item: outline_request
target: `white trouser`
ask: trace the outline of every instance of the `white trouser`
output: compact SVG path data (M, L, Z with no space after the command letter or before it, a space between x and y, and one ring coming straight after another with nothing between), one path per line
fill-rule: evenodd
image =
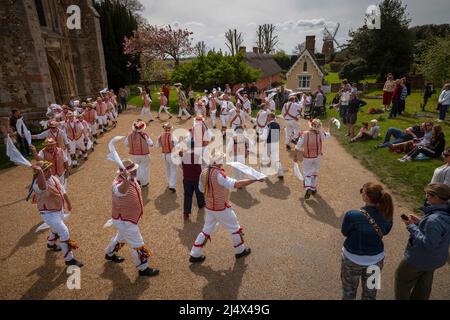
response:
M152 114L150 108L148 107L143 107L141 111L140 116L143 122L144 120L145 122L144 118L146 114L147 116L148 114L149 120L153 120Z
M158 113L158 117L160 116L161 112L164 112L170 116L171 116L170 112L168 111L168 107L163 105L161 105L159 110Z
M240 124L236 123L231 123L231 127L233 131L234 130L238 127L241 126L239 127L243 127L244 124L242 123L243 124L238 123Z
M304 185L307 190L310 189L314 191L317 191L318 176L320 168L320 163L321 157L316 157L318 158L304 158L302 163L303 169L304 181Z
M83 136L76 140L72 140L68 139L69 145L69 151L71 156L75 155L77 149L81 150L84 153L86 149L85 146L84 142L84 138Z
M98 116L97 118L98 122L99 125L106 126L107 124L107 118L106 114L102 116Z
M263 149L262 160L262 164L267 165L270 163L270 170L265 170L267 173L269 175L277 173L278 177L283 177L284 175L284 170L281 163L279 155L279 144L273 143L275 144L270 144L264 143ZM267 171L271 171L271 173L269 172Z
M131 157L133 162L134 162L139 165L139 166L137 170L137 174L136 179L140 182L142 186L147 185L149 182L150 166L150 156L148 155L132 155Z
M215 127L216 125L216 110L212 111L210 111L210 115L212 127Z
M41 217L44 222L50 227L50 232L47 238L47 243L50 245L54 245L59 235L60 244L64 257L65 261L69 261L73 259L73 254L67 242L70 238L69 231L63 220L64 215L64 211L59 211L55 212L51 212L41 213Z
M205 208L205 221L203 229L199 234L196 239L193 247L192 247L190 255L193 257L199 257L202 253L202 249L215 230L216 226L219 224L223 226L231 234L234 248L236 254L242 253L245 249L244 241L242 235L242 230L240 226L236 216L232 208L228 208L222 211L211 211Z
M94 138L94 136L97 132L97 126L95 122L93 124L89 124L91 132L92 137Z
M225 115L221 114L220 116L222 127L227 127L227 126L229 115Z
M170 188L174 188L176 187L177 175L177 164L175 164L172 160L171 155L170 153L166 154L163 153L162 156L166 166L166 175L169 187Z
M293 134L296 139L298 136L298 134L300 130L300 127L297 121L293 120L286 120L285 122L286 126L285 131L286 132L285 141L286 145L290 144L291 138Z
M189 112L188 113L187 108L181 108L180 106L179 110L178 117L182 117L183 112L186 116L190 117L191 116Z
M116 119L112 111L110 112L109 112L105 115L107 115L107 119L111 121L111 122L115 122L116 120Z
M138 225L127 221L113 220L113 223L117 231L117 233L111 240L108 246L105 250L105 254L109 256L113 256L120 248L120 246L127 242L131 245L131 253L133 262L136 266L138 270L143 270L147 269L148 265L148 257L144 257L140 258L137 249L144 246L144 242Z

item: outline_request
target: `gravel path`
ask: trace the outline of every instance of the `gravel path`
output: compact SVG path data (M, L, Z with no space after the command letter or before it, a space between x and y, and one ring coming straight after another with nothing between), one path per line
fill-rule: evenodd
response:
M189 250L204 221L204 212L195 208L190 222L184 222L182 215L182 172L178 170L177 195L166 191L165 171L159 150L152 151L150 188L143 192L145 211L140 226L144 239L154 253L150 263L162 271L158 277L147 279L139 278L131 260L128 244L121 253L127 260L118 265L104 261L103 251L114 232L114 228L103 229L103 225L110 216L111 185L116 169L114 163L106 159L108 141L114 136L128 134L132 121L138 118L135 108L120 116L118 127L101 138L89 161L79 167L70 178L68 192L74 208L68 224L72 237L80 246L75 255L86 264L81 270L81 290L69 290L66 286L67 277L61 253L46 252L46 233L35 233L35 228L42 223L35 207L23 200L32 177L30 171L19 166L0 172L0 217L2 222L0 232L0 299L341 299L340 273L340 254L344 238L339 231L344 211L362 206L359 191L364 182L377 181L376 177L345 151L334 138L326 142L319 184L319 194L308 201L303 200L304 189L293 174L291 156L282 150L282 160L286 173L284 183L273 177L266 181L231 194L233 207L246 234L246 242L252 249L252 254L244 260L235 260L229 235L219 227L205 250L208 259L202 265L192 265L188 262ZM378 297L384 299L393 299L394 271L402 257L407 238L407 232L399 217L401 213L408 213L407 206L396 198L395 223L392 232L385 238L386 254L385 267L382 274L382 287ZM432 299L450 299L450 263L436 272ZM147 129L154 141L161 131L160 122L156 120ZM174 119L174 127L187 127L189 123ZM121 145L118 149L123 158L126 152Z

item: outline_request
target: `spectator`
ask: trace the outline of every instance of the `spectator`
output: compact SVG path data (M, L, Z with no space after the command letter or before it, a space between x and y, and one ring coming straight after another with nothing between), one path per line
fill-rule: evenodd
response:
M434 126L432 130L432 137L430 143L426 145L421 145L417 146L405 156L398 160L402 162L410 161L417 157L421 152L425 156L431 158L436 158L441 156L445 148L445 136L440 126Z
M189 145L189 149L185 152L181 152L179 154L182 158L183 182L184 192L184 218L189 220L192 210L192 201L194 193L196 194L198 208L201 209L205 206L205 201L203 193L200 192L199 187L199 181L200 175L202 171L200 160L198 156L194 152L194 142L192 139Z
M349 103L351 96L350 92L348 91L341 90L340 101L339 113L342 121L343 121L344 124L346 124L347 118L347 112L349 107Z
M444 164L444 165L435 169L431 182L433 184L444 184L449 186L450 188L450 148L449 148L443 152Z
M403 131L401 129L390 127L387 132L383 143L375 147L377 148L375 149L388 147L391 145L400 143L415 139L418 141L422 138L427 137L431 140L431 137L433 125L431 122L425 122L420 125L416 125L408 128ZM391 137L394 137L394 140L390 141Z
M17 140L17 144L18 148L22 155L26 156L30 156L31 155L27 140L26 141L25 130L28 130L27 129L23 121L23 118L20 111L14 108L11 112L10 123L9 125L13 132L16 136Z
M385 254L384 249L383 237L390 233L393 223L393 203L391 195L383 190L383 186L371 183L366 183L360 191L362 199L365 204L360 210L353 210L346 212L343 221L341 231L346 238L342 251L341 277L343 292L342 300L352 300L356 299L357 290L360 280L362 284L362 300L376 300L377 289L372 289L368 287L368 279L371 273L367 270L369 266L379 266L380 272L383 267Z
M429 97L430 98L431 98L433 89L432 88L432 83L430 82L426 82L423 93L423 102L421 105L421 110L424 111L425 111L425 106L427 105Z
M359 134L350 140L350 142L355 142L358 140L370 140L378 138L378 137L380 133L380 127L378 126L378 122L376 119L372 119L370 123L371 123L371 127L369 131L368 122L363 122Z
M331 103L330 109L334 108L338 108L340 105L340 92L338 92L333 99Z
M430 206L421 208L425 215L421 218L410 214L404 222L409 233L409 238L403 259L400 263L395 274L395 298L398 300L428 300L431 294L434 271L439 268L445 265L448 257L448 251L450 243L450 206L448 202L450 199L450 187L444 184L430 184L425 189L427 201Z
M397 117L399 110L401 96L403 89L403 85L402 80L396 80L396 82L394 90L392 96L392 106L389 117L391 119Z
M392 97L395 87L395 82L391 73L390 73L387 75L387 79L384 86L383 91L383 100L384 110L387 111L392 101Z
M349 84L347 79L342 80L341 89L343 92L347 92L351 93L352 89L351 85Z
M450 83L446 83L439 97L438 102L440 105L440 109L438 122L440 122L445 121L446 115L447 112L450 105Z
M357 83L353 83L351 89L351 94L357 95L358 93Z
M367 104L365 101L358 99L356 95L352 94L349 103L347 114L347 119L346 123L348 128L348 132L346 136L350 136L351 138L355 137L355 130L354 130L357 119L357 114L360 108L366 105Z
M119 112L126 110L127 110L127 100L128 94L123 85L119 90L120 104Z
M408 93L408 89L405 83L406 82L402 82L402 91L401 91L399 103L398 108L398 115L402 115L403 112L404 114L406 107L406 99L409 94ZM404 81L406 80L401 79Z

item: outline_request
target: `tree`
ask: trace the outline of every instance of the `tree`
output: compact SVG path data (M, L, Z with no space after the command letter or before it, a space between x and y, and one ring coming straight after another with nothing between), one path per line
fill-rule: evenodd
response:
M245 62L243 53L238 53L234 56L229 55L225 55L220 52L209 51L207 55L199 57L189 62L177 66L172 73L171 78L171 82L181 82L186 88L190 85L197 90L211 89L218 86L223 87L227 83L236 83L255 82L260 76L260 71L252 68Z
M431 79L436 87L441 86L446 82L450 80L450 35L445 38L434 39L433 43L425 50L421 56L421 63L419 66L419 70L427 79Z
M137 14L141 12L145 9L144 5L138 0L112 0L115 2L125 7L130 11L135 14Z
M150 83L165 83L169 80L170 76L170 72L168 66L163 60L159 59L153 59L150 63L144 64L141 70L141 79L146 81Z
M174 29L169 25L160 27L147 24L143 24L134 32L132 37L128 38L125 38L125 45L124 50L126 54L134 55L141 55L143 58L143 63L149 63L156 58L163 59L171 58L175 61L175 65L178 65L181 57L191 54L193 51L191 33L188 29Z
M126 6L115 0L107 0L95 3L95 8L100 16L100 21L102 40L105 58L105 63L109 87L115 90L125 85L138 82L139 76L138 68L139 66L139 57L132 57L124 54L123 47L123 41L124 37L132 35L134 30L136 30L138 25L136 17Z
M342 66L341 70L339 72L339 78L342 79L346 79L350 82L356 82L356 83L363 79L364 77L367 73L367 69L366 67L367 63L361 58L355 58L357 59L350 60L344 63Z
M230 51L231 55L234 56L237 52L238 54L239 49L243 43L243 36L241 32L238 33L236 29L232 30L233 29L229 29L225 34L226 45Z
M276 30L276 27L272 24L263 24L265 25L260 25L258 26L258 30L256 31L257 35L257 39L256 44L258 48L261 48L264 53L268 54L272 53L275 49L275 48L279 41L278 39L278 35L275 34Z
M303 42L301 43L296 45L293 50L293 54L298 56L299 55L305 50L306 46L305 42Z
M377 74L379 80L383 80L386 74L390 72L396 77L400 77L406 75L410 70L413 60L413 44L412 35L409 29L410 20L405 7L400 0L385 0L380 4L381 18L381 29L370 29L365 25L357 30L349 34L351 38L348 47L350 53L353 59L360 58L366 62L366 66L368 74Z
M197 42L194 48L195 55L198 57L200 57L206 55L207 51L205 42L204 41L201 41Z
M273 54L273 58L282 69L282 70L287 71L289 70L298 57L297 56L293 56L291 57L288 55L287 55L285 51L281 50L280 50Z

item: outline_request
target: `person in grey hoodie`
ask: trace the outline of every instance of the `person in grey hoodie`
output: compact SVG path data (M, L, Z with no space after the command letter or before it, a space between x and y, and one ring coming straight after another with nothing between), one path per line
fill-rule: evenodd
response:
M448 257L448 251L450 244L450 187L444 184L429 184L425 189L427 201L431 206L422 208L424 215L421 219L413 215L408 216L404 221L410 234L409 240L406 248L404 258L399 265L396 271L395 278L395 298L398 300L428 300L431 294L434 271L439 268L445 265Z

